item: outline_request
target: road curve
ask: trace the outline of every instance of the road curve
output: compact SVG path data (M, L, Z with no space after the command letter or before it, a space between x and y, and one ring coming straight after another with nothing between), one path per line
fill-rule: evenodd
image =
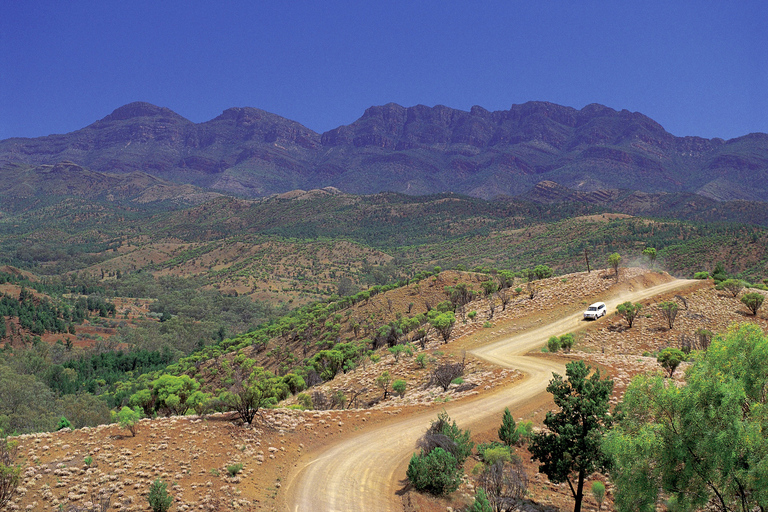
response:
M396 511L403 509L397 491L404 486L404 467L414 451L414 444L437 414L435 409L378 426L324 449L314 460L299 463L283 490L290 511L301 512ZM513 410L544 392L553 372L564 374L564 365L558 362L523 355L543 345L550 336L574 331L584 326L580 313L568 315L546 325L526 331L473 350L472 354L493 363L522 371L526 375L524 379L513 385L471 400L445 405L445 410L462 428L484 421L498 422L504 407ZM675 280L653 287L624 293L620 296L606 301L607 311L614 311L618 304L627 300L635 302L683 287L692 282L684 280Z

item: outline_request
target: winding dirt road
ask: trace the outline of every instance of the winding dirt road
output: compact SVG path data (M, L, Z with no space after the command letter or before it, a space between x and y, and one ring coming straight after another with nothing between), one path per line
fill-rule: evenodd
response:
M424 432L437 413L434 409L380 425L351 438L331 446L319 453L314 460L299 463L284 490L291 511L302 512L397 511L403 508L397 491L405 486L405 469L414 449L415 442ZM581 313L564 316L544 326L525 331L474 350L470 353L498 365L517 369L525 374L525 378L512 385L468 401L445 405L445 411L464 428L486 421L498 422L505 407L513 411L544 393L553 372L564 374L564 365L559 362L523 355L543 345L549 337L575 331L584 326ZM606 301L608 311L614 311L618 304L627 300L635 302L684 287L692 281L674 280L663 284L626 293Z

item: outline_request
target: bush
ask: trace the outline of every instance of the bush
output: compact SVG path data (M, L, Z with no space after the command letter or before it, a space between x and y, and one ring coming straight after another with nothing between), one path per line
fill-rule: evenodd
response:
M669 347L662 350L657 357L657 361L669 374L670 379L679 365L679 364L685 360L685 354L679 349Z
M477 489L474 503L471 506L466 512L493 512L493 509L490 504L485 492L481 487Z
M706 271L701 271L703 272L696 272L694 275L694 279L702 280L711 278L710 277L710 273Z
M241 472L243 468L243 464L241 463L235 463L237 464L228 465L226 468L228 473L232 478Z
M173 496L168 494L167 489L167 484L158 478L151 484L148 499L152 512L167 512L173 503Z
M599 481L595 481L592 485L591 489L593 496L598 504L598 511L600 510L605 497L605 493L606 489L604 484Z
M455 457L449 452L437 446L428 453L414 454L409 464L406 475L410 482L417 490L437 495L449 494L457 489L461 481L462 472Z
M494 442L484 446L478 445L478 453L483 462L487 465L492 465L498 461L509 462L514 458L508 446Z
M550 337L547 343L547 348L550 353L555 353L559 351L561 347L559 338L557 336L554 336Z
M560 336L559 340L561 348L567 353L570 351L575 342L574 336L570 333Z
M404 396L406 390L407 384L405 380L401 379L398 379L393 382L392 386L392 390L401 396Z
M61 430L65 428L70 428L71 430L72 426L71 423L66 417L62 416L59 421L56 428L57 431Z
M121 428L129 430L134 438L135 436L138 422L142 418L138 408L132 409L127 406L124 406L116 415L117 422Z
M763 294L756 292L751 292L743 295L740 300L751 311L753 315L757 315L757 311L763 303L765 298Z
M518 437L518 444L529 444L533 431L533 425L532 421L523 421L517 425L515 430Z
M743 281L735 279L727 279L718 284L716 287L717 290L724 290L731 294L735 298L741 291L745 285Z

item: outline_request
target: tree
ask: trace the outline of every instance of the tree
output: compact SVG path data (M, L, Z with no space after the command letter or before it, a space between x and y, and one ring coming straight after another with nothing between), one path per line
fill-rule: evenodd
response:
M496 295L499 299L502 305L502 311L505 311L507 305L511 299L511 294L508 288L500 288L496 293Z
M388 392L390 382L392 381L392 377L388 370L384 372L376 378L376 385L383 390L383 400L386 400Z
M276 405L278 401L289 395L290 389L283 379L276 377L270 372L264 370L260 367L256 367L247 377L240 372L236 372L235 380L230 389L221 394L220 398L225 405L231 409L236 411L243 422L247 424L251 423L256 414L261 408Z
M620 512L652 512L663 495L675 502L678 510L716 509L721 512L764 510L768 507L768 441L764 426L768 420L765 391L768 387L768 337L757 325L747 323L731 327L725 335L717 337L706 352L687 371L684 385L671 384L661 376L644 375L633 378L618 409L617 422L605 438L604 450L611 459L611 479L615 486L614 503Z
M397 393L402 397L405 394L407 386L407 382L402 379L398 379L393 382L392 386L392 390Z
M540 461L539 471L544 473L555 483L567 482L575 500L574 512L580 512L584 494L584 480L592 473L605 470L607 461L601 450L601 442L604 431L610 426L609 404L613 383L610 378L602 379L599 369L590 375L591 368L582 361L574 361L566 364L566 379L555 373L546 390L552 394L556 405L561 409L557 412L548 412L544 421L547 431L533 435L530 447L532 459Z
M185 415L191 405L188 400L192 394L200 388L200 384L194 379L186 375L177 376L165 374L152 382L153 394L156 398L155 406L157 410L164 409L167 415Z
M743 295L740 300L751 311L753 315L756 315L758 310L762 305L764 301L765 297L761 293L755 292L751 292Z
M658 303L658 307L661 312L663 317L666 319L668 327L671 330L673 327L675 319L679 309L679 305L674 301L666 301L659 304Z
M478 488L485 490L486 496L493 511L512 510L516 501L521 499L526 495L528 480L522 462L518 457L513 460L505 460L499 459L485 467L478 480Z
M606 489L604 484L599 481L594 481L591 488L593 496L598 504L598 511L600 511L603 502L605 497L605 493Z
M432 377L433 381L442 387L445 392L452 382L457 378L463 375L465 365L462 361L457 363L445 363L440 365L433 370Z
M497 291L497 284L496 282L492 280L488 280L481 283L481 286L483 289L484 294L486 297L491 295L495 292Z
M575 337L571 333L567 333L560 336L559 340L561 347L564 351L564 352L569 353L575 342Z
M173 496L167 493L167 484L158 478L151 484L148 496L148 501L153 512L167 512L173 503Z
M560 341L559 337L555 336L551 336L548 340L547 344L547 348L550 353L555 353L559 351L561 347Z
M639 303L632 303L628 301L617 306L617 310L618 314L622 315L627 322L629 328L632 328L635 319L639 313L643 306Z
M537 265L532 272L533 276L537 279L543 279L551 277L553 274L553 270L546 265Z
M516 444L519 439L519 433L517 432L515 422L508 408L505 408L500 428L499 426L498 435L499 439L508 446Z
M621 262L622 258L618 253L613 253L608 256L608 261L611 266L614 270L615 274L615 278L618 283L619 279L619 266Z
M138 408L132 409L127 406L123 406L123 408L116 414L116 418L120 427L129 430L134 438L135 436L138 422L141 418L141 413Z
M672 378L675 370L685 359L685 355L682 350L675 348L667 347L660 352L657 357L657 361L668 373L669 378Z
M657 252L655 248L647 247L649 248L644 249L642 253L649 261L650 263L650 268L652 269L654 265L657 256Z
M726 279L718 284L716 287L717 290L724 290L731 294L735 298L742 291L744 287L744 283L740 280L734 279Z
M440 333L446 344L449 339L455 324L455 317L453 312L445 312L435 315L430 321L431 325Z

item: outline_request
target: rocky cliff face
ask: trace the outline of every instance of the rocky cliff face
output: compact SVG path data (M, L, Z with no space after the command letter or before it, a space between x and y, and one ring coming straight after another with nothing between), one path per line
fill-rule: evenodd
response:
M765 201L768 197L768 134L753 134L728 141L690 137L674 137L645 115L594 104L580 110L544 102L530 102L493 113L477 105L467 112L442 106L428 107L421 105L406 108L392 103L367 109L360 119L321 135L291 120L254 108L230 108L211 121L195 124L170 110L145 103L130 103L87 127L65 135L0 141L0 161L52 165L65 159L98 172L126 173L140 171L168 180L254 197L293 190L333 186L350 193L372 193L387 190L418 194L452 191L485 198L523 193L545 179L582 192L612 189L630 189L648 192L694 192L716 200L743 199Z

